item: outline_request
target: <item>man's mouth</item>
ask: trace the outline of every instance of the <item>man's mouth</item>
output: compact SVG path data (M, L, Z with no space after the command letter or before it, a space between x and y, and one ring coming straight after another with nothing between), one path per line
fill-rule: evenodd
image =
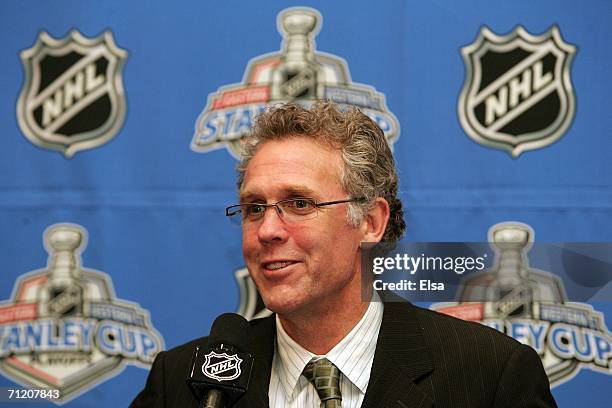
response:
M266 269L271 270L279 270L296 263L295 261L277 261L273 262L263 263L263 267Z

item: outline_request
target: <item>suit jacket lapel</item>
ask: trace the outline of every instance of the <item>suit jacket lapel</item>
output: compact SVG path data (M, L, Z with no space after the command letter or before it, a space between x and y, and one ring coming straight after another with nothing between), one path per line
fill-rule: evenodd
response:
M432 371L434 367L420 330L418 321L415 316L411 305L401 301L385 303L385 309L366 396L362 405L363 408L389 407L398 408L420 408L431 407L433 402L430 396L416 384ZM275 317L271 316L262 320L251 329L254 363L248 391L242 399L237 403L236 407L262 408L269 407L268 394L271 368L274 352L275 332Z
M275 335L276 331L275 326L275 316L270 316L260 321L251 328L251 341L252 353L254 357L254 363L250 378L250 382L248 390L244 397L234 406L236 407L262 408L269 406L268 394L272 361L274 352Z
M433 406L433 400L422 388L417 385L418 381L433 371L434 367L420 330L418 321L413 311L413 307L405 302L391 302L385 304L385 309L368 387L362 408L384 407L405 408L421 408Z

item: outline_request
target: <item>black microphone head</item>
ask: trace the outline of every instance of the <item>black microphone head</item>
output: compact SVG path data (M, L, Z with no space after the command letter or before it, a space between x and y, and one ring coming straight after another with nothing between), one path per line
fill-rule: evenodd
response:
M240 351L246 351L248 346L249 338L248 334L249 330L249 322L243 317L234 313L226 313L217 317L213 323L208 340L209 347L215 347L221 344L233 347Z
M249 331L250 326L246 319L239 315L231 313L226 313L216 318L211 328L207 346L196 346L193 355L189 375L186 381L196 399L206 407L232 407L236 401L242 397L248 389L254 358L247 350L250 339Z

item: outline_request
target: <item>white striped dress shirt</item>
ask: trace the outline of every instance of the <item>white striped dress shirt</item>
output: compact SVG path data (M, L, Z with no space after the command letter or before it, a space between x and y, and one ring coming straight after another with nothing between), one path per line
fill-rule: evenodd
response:
M340 382L343 408L357 408L361 406L369 383L371 369L383 313L383 304L374 291L374 296L365 314L348 335L337 344L325 357L333 363L341 371ZM319 408L320 400L314 387L301 373L306 365L315 355L306 350L289 337L283 328L277 315L275 353L273 359L269 390L269 400L270 408Z

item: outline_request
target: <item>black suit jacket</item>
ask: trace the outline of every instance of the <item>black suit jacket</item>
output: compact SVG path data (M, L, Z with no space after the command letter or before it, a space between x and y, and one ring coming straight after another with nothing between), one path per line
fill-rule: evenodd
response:
M368 387L362 407L424 408L428 407L469 408L492 407L524 408L529 407L556 407L540 358L534 350L495 330L476 323L463 321L406 303L386 303ZM194 347L207 344L206 338L201 338L158 355L151 370L144 389L132 403L131 407L197 407L197 403L185 383ZM269 378L274 351L275 321L274 317L251 321L251 345L255 360L248 392L234 407L241 408L255 408L268 407Z

